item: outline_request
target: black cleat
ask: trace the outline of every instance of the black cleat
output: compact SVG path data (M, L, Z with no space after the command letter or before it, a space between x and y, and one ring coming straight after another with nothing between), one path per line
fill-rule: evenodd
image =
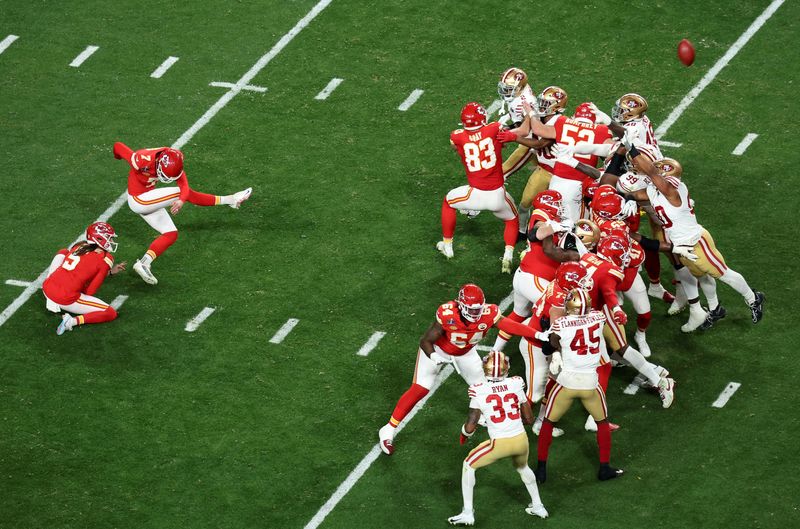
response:
M699 327L700 330L704 331L709 329L718 321L726 317L727 311L722 305L718 305L714 310L709 311L705 320Z
M754 291L755 299L753 303L749 305L751 311L753 324L758 323L762 319L763 315L763 304L765 300L765 297L763 293L758 291Z
M612 467L607 464L601 464L600 468L598 472L598 480L604 481L616 478L624 474L624 470Z
M533 471L536 477L536 481L541 484L546 482L547 473L546 470L546 461L538 461L537 468Z

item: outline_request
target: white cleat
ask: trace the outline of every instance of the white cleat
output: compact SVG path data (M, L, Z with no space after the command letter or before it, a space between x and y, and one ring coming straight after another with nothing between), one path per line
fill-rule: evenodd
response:
M681 284L677 282L676 287L676 293L672 302L670 306L667 311L668 315L673 315L677 314L681 312L686 308L688 304L688 300L684 290Z
M379 444L382 451L387 455L392 455L394 451L393 442L393 437L395 429L391 425L387 424L379 429Z
M651 351L646 339L646 335L644 332L637 330L634 335L634 340L638 347L639 352L641 353L643 357L647 358L651 356Z
M139 260L137 260L134 264L132 268L147 284L154 285L158 283L158 281L151 271L149 265L146 265Z
M530 504L525 510L526 513L532 515L537 516L543 519L549 517L549 513L541 503L539 504Z
M54 302L49 299L46 299L46 309L51 312L56 313L62 312L61 311L60 306Z
M674 400L674 380L670 378L666 377L662 377L659 381L657 388L659 395L661 399L663 408L669 408L672 404Z
M448 243L443 241L439 241L436 245L436 249L444 255L448 259L453 258L454 254L452 244L452 242Z
M681 331L685 333L690 333L694 331L706 321L707 313L705 312L698 302L689 308L690 312L688 322L681 327Z
M248 200L252 193L252 188L250 187L234 194L233 197L234 202L229 206L235 209L238 209L244 201Z
M57 328L56 333L59 336L64 334L64 332L73 330L73 320L72 316L68 314L64 314L62 317L62 320Z
M542 425L543 421L539 419L536 419L532 428L533 433L538 436L541 430ZM552 432L553 437L559 437L564 434L564 430L561 429L554 426L553 429L553 434Z
M452 525L456 525L473 526L475 522L474 517L474 513L471 511L465 511L449 518L448 517L448 522Z

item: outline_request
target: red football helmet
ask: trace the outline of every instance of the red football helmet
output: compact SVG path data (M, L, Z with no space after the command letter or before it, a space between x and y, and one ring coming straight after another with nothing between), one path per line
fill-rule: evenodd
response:
M480 104L476 102L468 102L463 108L461 112L461 122L465 129L469 130L479 128L487 123L487 113L484 107Z
M577 120L585 120L594 125L596 121L596 114L592 109L591 104L587 102L579 105L576 108L572 117Z
M482 315L484 310L485 300L484 294L481 288L474 284L466 284L460 289L457 301L461 315L469 322L476 322Z
M85 237L87 242L95 244L101 248L112 253L116 251L118 245L119 244L112 239L117 236L112 226L105 222L94 222L87 228Z
M557 221L561 220L565 215L565 210L562 201L562 197L561 193L555 190L550 189L540 192L535 198L533 204L535 209L540 209L552 217Z
M622 220L608 220L600 223L601 238L612 236L618 236L628 241L630 236L630 229L626 222Z
M577 288L581 288L589 290L593 289L593 281L591 277L588 277L588 272L584 266L577 262L571 261L560 264L556 272L555 280L557 285L564 290L568 291Z
M183 171L183 153L177 149L168 148L161 152L156 162L156 173L159 181L163 183L169 183L178 179Z
M628 240L616 235L611 235L601 239L597 249L597 255L611 262L620 267L625 268L629 264L630 260L629 250L630 246Z
M591 205L592 212L598 219L611 220L619 219L624 205L624 201L622 197L615 193L606 193L598 190L595 194L592 200Z

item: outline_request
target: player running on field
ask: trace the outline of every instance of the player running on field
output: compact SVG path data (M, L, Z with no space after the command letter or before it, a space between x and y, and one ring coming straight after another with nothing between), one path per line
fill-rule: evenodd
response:
M127 161L131 166L128 179L128 204L131 210L139 215L153 228L161 234L152 242L147 251L133 266L134 271L148 284L154 285L158 282L151 270L152 262L177 240L178 232L170 214L177 215L185 202L201 206L227 205L236 209L251 196L252 188L248 188L232 195L220 196L197 192L189 186L188 180L183 168L184 155L181 151L167 147L163 147L133 151L124 143L116 142L113 150L115 158ZM166 183L176 183L178 187L168 187L156 188L157 182Z
M112 253L117 250L116 234L113 228L105 222L95 222L87 228L84 242L78 243L71 248L60 250L53 259L42 287L48 310L55 312L65 311L72 314L64 314L56 332L59 336L79 325L113 321L117 316L116 310L102 300L94 296L108 275L113 275L125 270L125 262L114 265Z

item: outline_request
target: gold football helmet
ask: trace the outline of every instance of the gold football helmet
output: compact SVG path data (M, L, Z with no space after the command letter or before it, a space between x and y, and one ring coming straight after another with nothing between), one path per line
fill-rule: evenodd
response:
M612 119L620 123L625 123L633 120L640 119L643 117L648 108L648 104L644 97L638 94L633 93L629 93L622 96L615 102L615 106L612 110Z
M568 95L564 90L557 86L549 86L542 91L537 97L537 105L540 116L548 116L559 113L559 114L564 112L568 99Z
M591 308L591 299L589 293L585 290L580 288L576 288L569 291L565 299L565 312L569 315L586 315Z
M490 351L483 359L483 368L485 376L492 381L496 381L501 380L507 376L509 370L510 364L508 357L504 353L497 351Z
M506 102L510 102L515 98L521 94L524 89L528 84L528 76L523 70L515 67L511 67L502 73L497 87L498 95L502 97Z
M595 222L587 219L581 219L576 222L574 234L589 250L593 249L600 238L601 233L599 228Z
M664 158L660 160L655 162L654 161L654 166L661 172L663 176L673 176L677 178L681 178L682 174L682 167L680 163L676 160L671 158Z

